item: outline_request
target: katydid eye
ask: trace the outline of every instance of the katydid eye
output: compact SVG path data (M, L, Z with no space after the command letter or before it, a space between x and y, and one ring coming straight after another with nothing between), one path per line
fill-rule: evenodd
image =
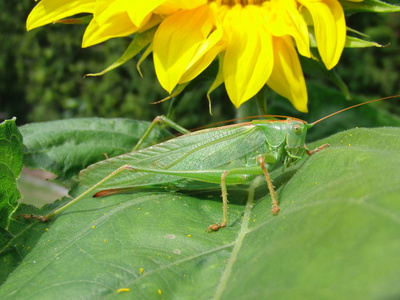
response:
M294 125L293 127L293 131L296 133L300 133L301 131L301 126L299 125Z

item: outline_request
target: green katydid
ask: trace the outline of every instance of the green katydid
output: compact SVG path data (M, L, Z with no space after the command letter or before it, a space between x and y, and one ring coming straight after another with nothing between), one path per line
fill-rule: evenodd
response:
M278 200L268 171L279 161L283 161L283 166L287 167L298 162L303 159L304 154L311 155L323 149L328 143L310 151L305 144L305 140L308 129L323 120L339 113L361 105L399 96L393 96L385 98L372 100L343 109L318 120L310 124L302 120L294 118L287 118L283 120L254 120L249 122L189 132L171 121L160 118L156 118L132 152L94 164L81 172L84 179L97 183L80 195L65 205L45 216L35 215L22 215L25 219L34 218L45 222L57 215L71 205L96 190L94 197L105 196L131 190L137 190L157 188L174 189L196 189L196 183L202 182L197 188L202 188L209 184L214 187L220 184L222 193L223 207L222 221L208 226L207 231L214 231L226 226L228 222L227 200L227 186L247 183L262 174L266 179L272 200L271 212L276 215L279 211ZM159 120L164 120L171 126L186 134L144 149L137 150L143 140ZM110 168L114 170L110 175Z

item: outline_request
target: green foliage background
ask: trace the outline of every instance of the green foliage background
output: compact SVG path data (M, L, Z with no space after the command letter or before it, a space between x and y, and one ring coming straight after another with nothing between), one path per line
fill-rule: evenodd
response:
M0 42L2 46L0 53L0 119L10 118L16 116L19 125L26 123L76 117L123 117L146 120L150 120L160 114L166 114L171 101L157 105L148 104L166 97L167 93L161 88L154 74L152 59L148 58L142 65L144 78L140 78L136 68L136 59L131 60L121 67L100 77L83 78L84 74L101 71L118 59L130 42L129 38L112 39L100 45L84 49L80 45L85 25L66 25L58 24L50 25L26 32L25 24L26 18L34 4L28 1L1 1L0 6ZM352 95L367 95L371 99L400 93L399 80L400 56L395 54L400 52L399 14L382 14L360 13L348 17L348 23L350 27L370 35L371 40L391 47L379 48L345 49L340 64L335 68L349 88ZM179 122L183 127L191 128L235 117L235 109L227 98L223 86L212 93L213 105L213 117L208 114L208 105L205 94L213 79L206 72L201 81L194 84L178 101L173 119ZM307 119L307 115L297 114L288 101L271 95L268 108L270 113L294 115ZM324 111L331 103L335 104L336 99L318 99L310 97L311 109ZM306 73L309 83L313 80L321 81L321 74L312 69ZM399 111L397 104L380 104L386 106L392 111ZM330 81L323 82L334 87Z

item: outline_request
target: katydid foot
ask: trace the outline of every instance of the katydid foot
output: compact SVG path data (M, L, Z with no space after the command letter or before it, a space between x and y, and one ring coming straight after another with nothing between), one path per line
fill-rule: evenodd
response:
M216 231L221 228L226 227L227 223L228 222L221 222L219 223L210 225L207 229L206 231L208 232L215 231Z
M278 205L272 204L272 207L270 211L275 215L277 215L279 213L280 209Z
M17 218L18 220L21 217L25 219L25 220L32 219L36 219L44 223L48 222L49 220L50 222L50 218L47 216L38 215L28 214L20 214L22 215L18 215Z

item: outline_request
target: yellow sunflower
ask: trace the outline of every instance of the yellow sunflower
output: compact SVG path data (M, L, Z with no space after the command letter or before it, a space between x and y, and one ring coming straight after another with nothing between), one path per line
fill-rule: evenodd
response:
M27 21L28 30L81 13L93 14L93 18L87 27L83 37L82 47L92 46L112 38L126 36L156 28L150 48L152 50L156 74L162 87L171 94L178 85L188 83L209 66L214 59L218 57L220 64L220 71L213 86L223 83L232 102L237 107L258 93L265 84L291 101L295 108L303 112L307 112L307 92L304 78L297 53L306 57L311 57L310 46L310 36L315 40L321 58L327 69L333 68L337 63L344 48L346 36L346 27L343 8L338 0L171 0L42 0L31 12ZM355 0L349 2L361 2Z

